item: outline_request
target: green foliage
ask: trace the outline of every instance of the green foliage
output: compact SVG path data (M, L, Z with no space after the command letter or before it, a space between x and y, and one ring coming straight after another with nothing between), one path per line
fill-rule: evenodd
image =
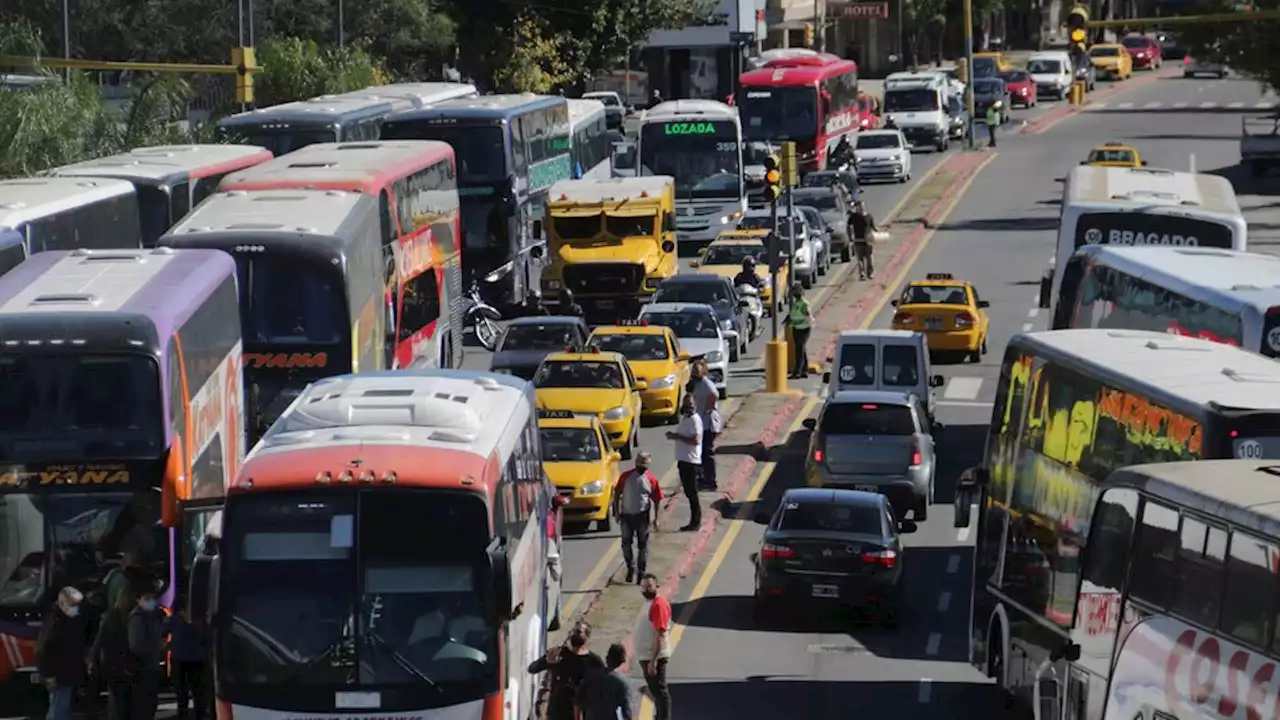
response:
M572 59L572 65L579 70L580 80L589 77L597 71L615 68L622 65L633 48L644 41L653 31L680 28L691 25L707 25L725 22L723 18L713 17L716 3L710 0L598 0L586 5L561 0L561 9L551 5L539 10L554 22Z
M1231 23L1179 25L1175 29L1181 45L1186 48L1191 56L1223 61L1233 70L1253 78L1273 90L1280 91L1280 54L1275 51L1276 42L1280 35L1280 20L1254 20ZM1210 0L1183 14L1211 14L1237 12L1236 3L1225 0ZM1254 10L1274 10L1280 7L1280 0L1263 0L1254 4Z
M545 94L551 92L555 87L569 78L569 67L563 57L561 41L535 20L531 18L524 18L516 23L512 50L507 62L494 70L494 79L500 89L510 92L528 92Z
M266 106L320 95L346 92L385 82L385 74L377 62L359 46L349 45L344 48L322 47L314 41L290 37L264 41L257 49L258 62L265 68L255 79L257 105Z
M418 79L438 76L441 63L453 60L457 41L457 23L436 4L430 0L383 0L375 3L349 3L348 7L355 7L359 12L347 12L345 25L348 43L354 40L364 46L375 56L381 59L391 74L400 77Z

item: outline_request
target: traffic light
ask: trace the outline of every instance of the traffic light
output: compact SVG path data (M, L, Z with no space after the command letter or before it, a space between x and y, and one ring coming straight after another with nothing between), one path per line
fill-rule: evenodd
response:
M815 37L815 33L814 24L806 23L803 30L804 34L804 46L807 48L814 49L815 47L814 41Z
M1070 10L1067 21L1071 53L1078 56L1086 55L1088 49L1086 24L1089 20L1089 11L1086 5L1076 5Z
M780 174L782 183L788 187L795 187L799 185L799 177L797 165L797 159L796 146L794 142L788 141L782 143L781 150L780 165Z
M781 195L781 162L778 156L771 154L765 158L766 182L766 196L770 202L776 202Z
M254 100L254 81L253 74L257 71L254 47L234 47L232 51L232 63L236 68L236 100L243 104L252 104Z

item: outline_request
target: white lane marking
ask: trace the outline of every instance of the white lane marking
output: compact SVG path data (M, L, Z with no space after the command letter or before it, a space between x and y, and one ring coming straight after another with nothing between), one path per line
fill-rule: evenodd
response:
M1144 108L1148 109L1152 109L1161 107L1162 103L1158 102L1149 102L1144 105Z
M928 638L925 653L930 656L935 656L938 654L942 637L940 633L932 633Z
M1234 102L1227 105L1228 108L1243 108L1246 103L1240 102Z
M948 559L946 570L947 574L955 574L959 568L961 559L958 554L951 554Z
M1021 329L1022 332L1028 332L1032 329L1034 324L1030 322L1026 322L1028 323L1024 323Z
M958 529L957 534L957 541L961 543L965 543L968 541L970 534L970 529L967 525L966 527Z
M1274 103L1269 101L1259 101L1254 107L1260 110L1273 108Z
M1038 315L1039 311L1038 307L1030 309L1027 317L1034 318Z
M1189 173L1196 173L1196 158L1194 152L1189 155Z
M1103 102L1104 103L1097 103L1090 106L1092 110L1102 109L1107 107L1107 103Z
M1213 102L1205 102L1201 103L1199 107L1203 109L1206 109L1215 107L1217 103Z
M943 399L950 400L975 400L978 396L982 383L982 378L957 377L953 377L947 384L944 391Z
M1174 103L1173 107L1176 108L1184 108L1188 107L1189 103L1185 102L1176 102L1178 103Z
M932 680L928 678L921 678L918 693L918 702L922 704L926 704L930 702L931 696L931 688Z
M937 406L964 407L989 408L993 406L993 401L963 400L947 400L943 399L936 402Z
M1135 105L1131 102L1123 102L1125 103L1120 103L1117 107L1122 109L1131 108Z
M940 612L946 612L949 608L951 601L953 595L949 592L944 592L939 595L938 610Z

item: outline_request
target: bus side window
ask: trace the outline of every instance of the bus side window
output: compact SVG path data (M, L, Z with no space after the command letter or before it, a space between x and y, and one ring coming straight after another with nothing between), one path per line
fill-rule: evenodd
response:
M395 223L392 214L389 194L385 188L379 194L381 228L383 244L389 257L394 254L393 249L397 240L397 235Z
M1100 593L1109 592L1118 594L1122 592L1129 559L1130 547L1138 511L1138 492L1129 488L1112 488L1105 492L1095 510L1084 560L1084 580L1095 587L1095 591Z
M170 190L170 220L171 226L178 223L191 209L192 203L190 194L191 190L189 182L184 182L173 186Z
M399 340L404 341L424 330L429 324L438 320L440 316L439 286L435 268L426 268L418 275L405 283Z
M1175 558L1178 546L1178 514L1176 510L1147 499L1143 505L1141 520L1131 562L1132 570L1130 589L1131 596L1160 608L1167 608L1173 604L1175 577Z
M26 255L23 244L15 242L14 244L6 246L0 246L0 275L2 275L15 267L26 259Z
M1064 270L1056 306L1055 305L1052 324L1052 329L1066 329L1072 327L1077 305L1080 299L1082 289L1080 285L1083 277L1087 271L1086 259L1078 257L1073 257L1069 261Z
M194 207L198 205L209 196L217 192L218 186L226 174L220 174L195 179L194 181L191 199L191 206Z
M1180 532L1181 546L1177 567L1176 593L1174 610L1184 616L1211 627L1216 626L1220 613L1227 534L1223 528L1210 526L1195 518L1184 516Z
M1234 531L1231 535L1225 575L1226 581L1222 602L1222 612L1219 627L1225 633L1253 646L1266 648L1269 644L1273 652L1280 648L1280 638L1272 638L1276 623L1278 582L1274 562L1280 555L1280 549L1273 543L1239 531Z

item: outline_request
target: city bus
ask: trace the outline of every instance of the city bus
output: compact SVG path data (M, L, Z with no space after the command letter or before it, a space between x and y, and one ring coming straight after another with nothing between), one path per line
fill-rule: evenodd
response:
M763 52L763 66L741 73L734 104L739 108L743 136L748 142L771 143L790 141L796 142L800 172L825 169L828 152L844 135L856 132L859 126L858 69L855 62L829 54L800 49L783 49Z
M219 183L226 174L272 159L271 151L255 146L241 145L193 144L138 148L122 154L93 159L53 169L50 174L61 177L113 178L132 182L137 195L143 246L152 248L160 237L206 197L216 192Z
M474 85L467 83L441 82L418 82L416 83L398 83L368 87L363 89L340 94L336 97L351 98L365 98L399 100L407 100L416 108L428 107L437 103L457 98L478 96L478 92Z
M743 164L743 133L737 111L725 104L710 100L677 100L664 102L646 111L640 120L638 152L638 176L672 176L675 180L677 216L676 223L678 243L710 243L723 231L735 228L745 212L747 203Z
M266 148L278 157L315 143L363 141L380 139L380 123L392 113L415 106L411 100L400 97L347 97L330 95L253 110L225 117L218 121L219 132L225 140Z
M464 275L480 284L481 293L490 303L509 308L522 306L539 287L542 262L538 259L546 248L541 226L547 207L547 191L553 183L571 177L571 164L568 105L563 97L511 94L449 100L427 108L399 113L385 120L382 130L384 139L438 140L451 144L456 154L462 213L462 262Z
M1276 359L1280 352L1280 257L1222 249L1189 247L1120 247L1105 245L1085 245L1072 256L1065 269L1053 319L1053 329L1088 327L1115 329L1137 329L1193 336L1238 346Z
M453 149L446 143L427 141L376 141L344 144L319 143L227 177L220 188L225 191L249 191L283 189L340 190L363 193L378 200L381 218L388 331L386 356L393 367L460 367L462 359L463 293L458 245L460 217Z
M622 141L622 136L608 128L605 105L600 100L586 99L568 99L571 157L573 165L572 178L581 179L610 180L613 175L612 159L614 141Z
M1280 455L1280 364L1242 349L1201 339L1143 331L1079 329L1016 335L1007 345L982 464L961 475L955 503L957 525L968 527L970 504L979 497L970 639L970 661L1009 693L1031 704L1036 684L1030 683L1046 654L1060 652L1056 638L1071 631L1079 612L1080 566L1096 504L1111 472L1135 464L1238 458L1257 460Z
M539 682L527 667L547 650L547 628L556 624L559 584L548 571L554 555L552 527L560 502L542 467L533 385L512 376L452 370L410 370L328 378L311 385L281 416L247 458L227 496L217 555L197 567L212 588L197 615L212 613L217 702L224 716L266 719L343 716L378 717L534 718Z
M382 236L377 201L363 194L331 190L266 190L214 194L159 240L161 247L219 249L235 258L240 298L239 320L244 339L243 383L245 388L249 439L253 443L309 382L331 375L385 369L386 320L384 311Z
M138 202L133 185L123 180L82 178L40 177L0 180L0 230L13 230L23 235L27 254L50 250L141 248L142 240Z
M223 496L245 453L240 377L241 347L234 263L223 253L164 249L38 252L0 279L0 520L5 545L0 562L0 680L22 688L35 670L35 644L40 622L63 587L74 586L85 595L84 611L94 624L106 609L104 578L129 555L150 572L162 602L170 608L192 565L192 540L204 534L193 508Z
M1064 186L1054 264L1042 277L1040 307L1048 309L1062 282L1062 272L1074 252L1085 245L1187 246L1247 250L1247 225L1230 181L1218 175L1179 172L1146 167L1115 167L1082 165L1071 169Z

